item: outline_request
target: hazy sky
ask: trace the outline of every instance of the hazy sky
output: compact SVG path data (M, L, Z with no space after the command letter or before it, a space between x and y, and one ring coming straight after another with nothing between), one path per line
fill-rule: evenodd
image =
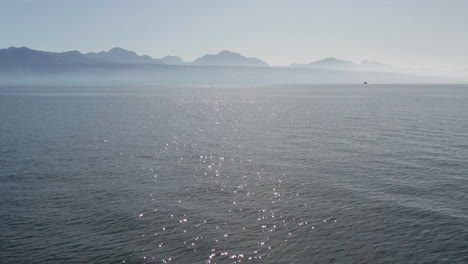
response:
M117 46L155 57L162 57L166 55L179 55L185 60L191 60L208 53L216 53L225 49L260 58L274 65L287 65L293 62L308 62L331 56L358 62L364 59L380 61L400 66L451 68L468 68L468 0L341 0L314 1L310 0L235 0L160 0L0 0L0 48L11 46L25 46L36 49L55 51L78 50L84 52L106 50Z

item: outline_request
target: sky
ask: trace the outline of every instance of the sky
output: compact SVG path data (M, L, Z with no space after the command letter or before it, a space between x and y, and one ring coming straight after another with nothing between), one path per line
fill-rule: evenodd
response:
M78 50L84 52L107 50L113 47L120 47L158 58L168 55L177 55L189 62L205 54L215 54L225 49L250 57L257 57L273 65L288 65L292 63L307 63L327 57L335 57L356 62L363 60L374 60L402 67L453 69L468 68L468 0L353 0L329 0L325 1L303 0L235 0L72 0L0 0L0 49L12 46L24 46L39 50L58 51Z

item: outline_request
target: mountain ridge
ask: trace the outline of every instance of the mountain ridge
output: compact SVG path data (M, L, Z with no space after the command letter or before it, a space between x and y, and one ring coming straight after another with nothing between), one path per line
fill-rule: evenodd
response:
M160 59L167 64L172 65L184 65L189 63L184 61L179 56L175 56L169 55L162 58Z
M247 57L240 55L242 54L232 52L227 50L223 50L217 54L208 54L203 56L196 59L192 62L193 65L218 66L236 66L259 67L268 67L269 65L265 62L257 58L253 57Z
M92 52L84 54L83 55L89 58L102 60L111 62L124 63L137 63L160 64L166 64L162 60L153 58L147 55L139 55L134 51L127 50L119 47L115 47L107 51L103 51L96 53Z
M160 59L153 58L147 55L139 55L134 51L124 49L119 47L115 47L107 51L83 53L76 50L61 52L56 52L36 50L25 47L10 47L5 49L0 49L0 65L35 65L39 64L43 65L66 64L85 64L108 63L151 64L185 65L206 66L238 66L269 67L267 63L257 58L251 57L246 57L238 53L224 50L215 55L207 54L191 62L186 62L177 56L166 56Z
M241 55L227 51L223 51L214 55L208 56L209 60L199 64L185 63L181 65L150 63L143 63L149 59L152 63L154 59L149 56L139 55L134 52L121 49L116 49L100 52L101 56L116 56L120 62L111 61L83 54L78 51L54 52L35 50L24 47L17 48L11 47L7 49L0 49L0 83L7 84L121 84L206 84L210 83L223 84L253 84L348 83L361 84L365 82L372 83L413 83L450 81L450 79L439 79L426 76L410 75L392 72L358 71L302 67L268 67L262 62L260 67L251 67L259 64L256 59L252 60ZM330 57L322 60L321 65L333 65L337 63L341 65L356 65L353 63ZM164 59L175 61L170 63L180 63L181 59L175 56L171 56ZM368 62L364 61L357 65L381 65L376 62ZM214 56L217 65L212 65ZM225 57L230 57L226 62ZM248 63L246 68L246 58Z
M370 61L364 60L360 63L356 63L335 58L336 57L327 57L320 60L305 64L295 63L291 64L290 67L305 68L310 68L325 69L336 70L359 71L391 71L393 66L386 64L376 61Z
M191 62L187 62L178 56L169 55L159 59L146 55L139 55L134 51L124 49L119 47L115 47L107 51L83 53L76 50L61 52L56 52L37 50L31 49L27 47L10 47L5 49L0 49L0 66L17 65L75 64L123 63L144 64L209 66L231 66L254 67L270 67L270 65L263 60L253 57L246 57L238 53L224 50L216 54L207 54L200 57ZM394 71L391 65L386 64L376 61L372 61L364 60L359 63L343 60L333 57L326 57L326 58L306 64L298 63L294 63L286 67L299 68L308 68L353 71L378 71L387 72Z

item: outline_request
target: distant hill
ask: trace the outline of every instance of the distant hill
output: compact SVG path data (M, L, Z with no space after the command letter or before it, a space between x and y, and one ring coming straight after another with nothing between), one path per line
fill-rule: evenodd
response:
M78 51L54 52L35 50L25 47L10 47L6 49L0 49L0 66L17 66L40 65L71 65L94 64L125 63L154 64L165 64L164 60L154 59L149 56L145 55L140 56L133 51L126 50L121 48L114 48L108 51L104 51L97 53L91 53L83 54Z
M102 51L98 53L91 52L83 55L88 58L95 59L112 62L125 63L137 63L160 64L165 64L163 60L157 59L153 59L152 57L145 55L139 55L135 52L116 47L108 51Z
M86 63L93 63L96 61L87 58L77 51L61 52L63 53L50 52L35 50L24 47L10 47L6 49L0 49L0 65L7 66L16 66L39 65L52 65Z
M223 66L238 66L259 67L267 67L268 65L267 63L257 58L251 58L245 57L240 54L232 52L225 50L215 55L205 55L193 61L192 65L200 65Z
M333 57L329 57L318 61L313 62L306 64L301 64L295 63L291 64L291 68L292 67L314 68L319 69L339 70L352 71L391 71L392 67L386 64L374 61L368 61L364 60L359 64L348 61L342 60Z
M350 83L361 84L365 81L371 84L380 83L422 83L452 82L461 83L465 81L466 77L455 79L440 77L434 74L414 72L413 75L391 72L391 66L373 61L364 61L360 63L355 63L334 58L328 58L307 64L295 64L291 67L265 67L269 65L257 58L248 58L233 52L223 51L215 55L206 55L196 60L192 63L186 62L176 56L167 56L161 59L154 59L149 56L141 56L132 51L116 48L104 52L83 54L78 51L56 52L50 52L30 49L25 47L18 48L11 47L6 49L0 49L0 84L119 84L123 83L134 84L263 84L306 83Z
M116 47L108 51L94 52L83 54L78 51L54 52L35 50L25 47L11 47L6 49L0 49L0 66L4 67L13 66L42 65L62 65L105 64L119 63L120 64L139 64L182 65L225 66L262 67L269 67L267 63L257 58L249 58L236 53L225 50L215 55L205 55L192 62L184 62L179 56L167 56L161 59L156 59L146 55L138 55L136 52ZM358 71L397 72L391 66L386 64L375 61L363 61L359 64L348 61L342 60L333 57L329 57L324 59L306 64L300 64L294 63L290 67L350 71Z
M47 54L58 61L62 63L74 63L72 64L80 63L78 64L87 63L94 63L98 61L91 59L90 59L86 57L78 51L70 51L66 52L59 53L53 52L44 52Z
M166 64L173 65L182 65L187 64L187 63L183 61L180 57L176 56L166 56L160 59Z
M295 63L290 66L297 67L317 68L324 69L345 70L349 70L355 66L355 64L351 62L342 60L333 57L330 57L317 61L306 64L299 64Z

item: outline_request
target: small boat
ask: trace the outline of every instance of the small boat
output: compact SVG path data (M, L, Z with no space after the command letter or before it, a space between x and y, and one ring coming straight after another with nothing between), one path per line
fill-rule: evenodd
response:
M366 80L363 84L365 85L368 84Z

